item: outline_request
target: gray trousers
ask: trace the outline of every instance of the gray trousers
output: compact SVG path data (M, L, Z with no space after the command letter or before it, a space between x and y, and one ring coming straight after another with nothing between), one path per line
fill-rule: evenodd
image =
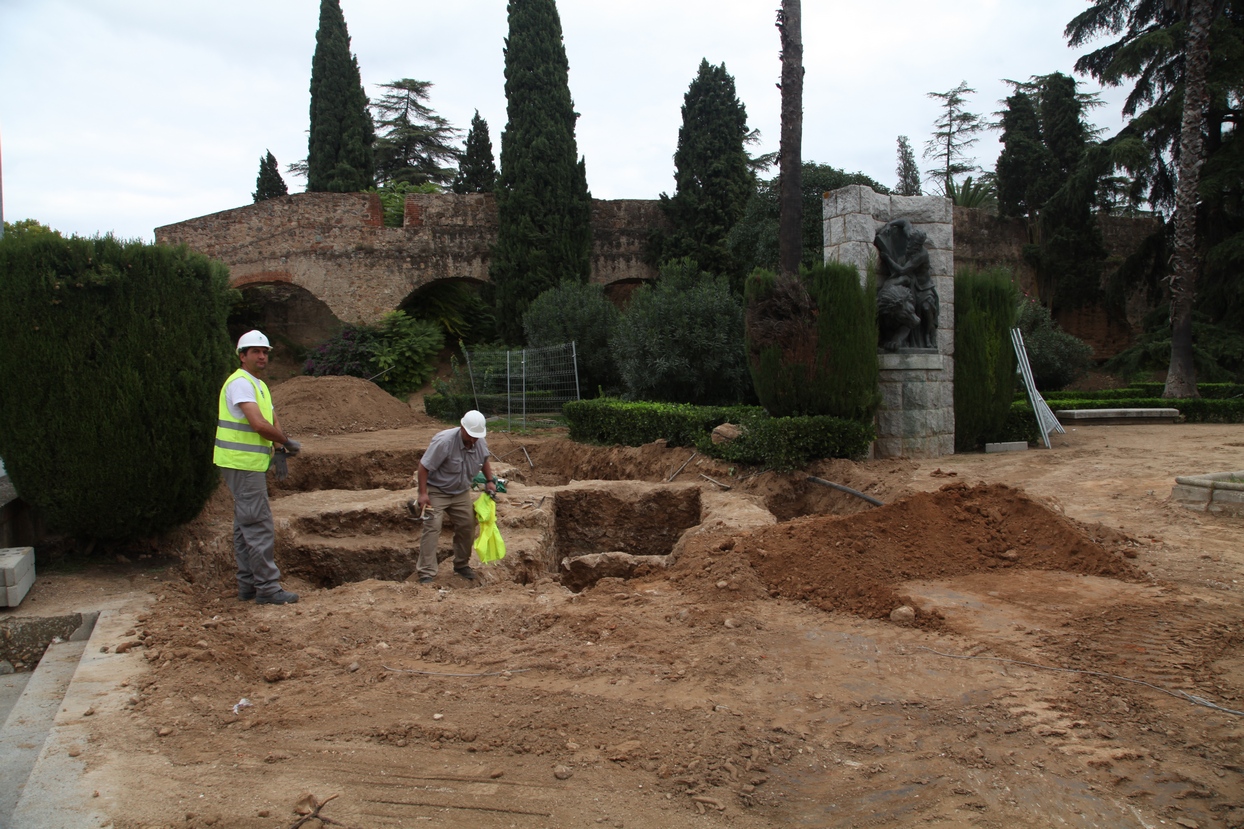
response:
M437 547L444 517L448 515L454 530L453 541L453 566L457 569L467 566L471 558L476 523L470 489L456 495L447 493L429 484L428 492L434 512L423 524L417 567L419 577L435 577L438 572Z
M280 572L274 561L274 525L268 499L266 473L222 468L223 477L234 498L234 542L239 594L272 595L280 590Z

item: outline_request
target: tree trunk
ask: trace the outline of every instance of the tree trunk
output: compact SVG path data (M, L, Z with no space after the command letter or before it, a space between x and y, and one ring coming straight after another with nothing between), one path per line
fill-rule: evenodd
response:
M1198 396L1193 358L1192 315L1199 262L1197 246L1197 210L1199 174L1203 161L1203 133L1208 99L1206 78L1209 60L1209 31L1212 18L1212 0L1191 0L1188 5L1184 52L1184 95L1181 131L1179 169L1176 193L1173 270L1170 276L1172 345L1170 363L1163 398L1189 398Z
M802 253L802 211L803 207L801 174L802 108L802 93L803 75L800 0L783 0L778 19L782 50L781 101L779 256L780 273L797 277Z

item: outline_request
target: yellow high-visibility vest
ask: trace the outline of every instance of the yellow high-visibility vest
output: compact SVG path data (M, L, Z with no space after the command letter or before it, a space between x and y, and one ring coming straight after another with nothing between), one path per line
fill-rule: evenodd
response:
M214 462L217 466L240 470L266 472L269 467L273 443L258 434L245 418L235 418L229 411L226 399L226 389L231 382L240 377L247 379L254 387L260 412L269 423L273 423L273 406L269 390L265 383L239 368L225 382L219 395L218 420L215 438Z

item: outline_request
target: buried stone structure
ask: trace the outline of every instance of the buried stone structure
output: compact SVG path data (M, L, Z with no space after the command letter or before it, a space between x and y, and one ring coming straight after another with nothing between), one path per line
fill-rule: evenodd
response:
M853 185L824 194L823 208L825 260L855 264L864 278L871 265L877 274L880 333L879 351L881 403L876 417L877 437L872 453L879 458L926 458L954 454L954 306L953 205L949 199L927 196L899 196L880 194L865 186Z

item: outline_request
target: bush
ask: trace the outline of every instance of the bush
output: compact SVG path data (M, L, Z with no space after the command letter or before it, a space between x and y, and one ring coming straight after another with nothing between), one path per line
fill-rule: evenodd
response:
M420 389L433 374L437 355L445 343L441 328L434 323L413 319L401 311L387 313L378 326L347 325L322 345L314 349L304 366L304 372L310 376L346 375L371 380L388 393L399 397Z
M574 342L581 393L589 397L595 395L598 389L613 390L619 386L619 375L609 348L609 339L619 319L619 312L606 297L601 286L593 283L563 282L559 287L543 292L531 304L523 317L523 329L529 346L538 347Z
M1087 372L1092 354L1092 348L1074 336L1063 331L1052 318L1048 310L1037 300L1025 297L1020 303L1017 324L1023 335L1026 350L1036 386L1039 391L1063 389Z
M644 286L636 292L626 313L621 317L609 344L627 394L636 399L708 405L740 403L751 392L743 344L743 308L731 294L726 278L699 273L693 260L679 259L665 265L655 286Z
M18 233L0 240L0 423L0 454L21 497L40 510L50 529L82 538L127 539L156 535L197 515L219 481L212 459L219 389L236 363L226 326L232 294L224 266L186 249L119 241L111 237L66 239L51 233Z
M1228 382L1244 380L1244 335L1223 325L1212 324L1203 313L1193 312L1193 361L1197 379L1209 381ZM1104 367L1113 373L1126 377L1137 377L1169 369L1171 354L1171 333L1169 319L1169 305L1164 305L1147 315L1144 323L1145 331L1134 345L1108 360Z
M705 454L725 460L782 469L792 469L826 457L860 458L864 455L875 436L871 425L830 417L770 418L761 407L743 406L718 407L624 401L602 398L568 403L563 408L572 440L637 446L663 439L671 446L694 446ZM711 440L712 429L725 422L740 423L746 430L744 435L728 444L714 445Z
M761 403L772 416L826 415L863 421L870 421L879 403L875 288L872 279L862 286L858 270L850 264L828 263L802 272L798 280L777 276L762 269L751 274L746 285L748 359L753 385Z
M955 371L954 386L955 448L957 452L973 451L988 442L996 441L1002 434L1009 416L1016 386L1016 358L1010 335L1017 313L1018 293L1007 270L961 271L954 281L955 316Z

